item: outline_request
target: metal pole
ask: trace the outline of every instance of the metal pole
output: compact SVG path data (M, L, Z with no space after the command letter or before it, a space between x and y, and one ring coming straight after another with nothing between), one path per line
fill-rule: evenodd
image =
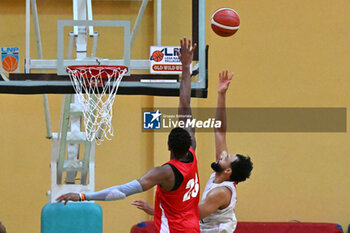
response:
M149 0L143 0L137 17L131 34L130 45L132 46L134 40L137 33L138 28L140 24L142 18L147 5Z
M205 50L206 52L205 46L206 48L205 33L205 0L199 0L198 9L199 9L198 16L199 38L198 44L199 60L199 79L205 79L206 73L206 69L205 65L206 63L205 59L206 57Z
M161 25L162 21L162 0L157 0L157 46L161 46L161 30L162 32L161 28L162 24Z
M92 7L92 5L91 0L87 0L86 5L87 3L87 14L88 20L93 20ZM94 31L93 26L89 26L89 36L93 36L94 35Z
M25 68L25 73L29 73L30 71L30 0L26 0L26 51Z
M36 0L31 0L31 3L33 14L34 25L36 37L37 51L39 59L43 59L42 47L41 40L41 35L40 35L38 15L37 8ZM50 139L52 138L51 123L50 116L50 112L48 102L48 96L49 95L45 94L43 96L43 101L45 114L46 128L47 134L46 138ZM45 70L41 70L41 73L45 72L43 71Z

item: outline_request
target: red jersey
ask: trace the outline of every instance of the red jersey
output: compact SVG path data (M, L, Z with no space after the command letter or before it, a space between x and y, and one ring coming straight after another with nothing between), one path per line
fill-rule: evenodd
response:
M155 200L154 217L155 228L157 233L200 233L198 205L199 201L199 193L200 189L197 164L197 161L194 150L190 147L189 151L193 156L193 161L187 162L183 162L173 159L166 163L172 165L183 175L183 181L177 189L173 191L167 191L157 185Z

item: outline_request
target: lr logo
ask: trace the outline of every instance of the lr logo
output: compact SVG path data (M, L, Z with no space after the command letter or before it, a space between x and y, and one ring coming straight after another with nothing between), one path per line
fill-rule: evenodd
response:
M160 129L161 127L161 111L160 113L158 109L156 112L143 112L143 128L146 129Z

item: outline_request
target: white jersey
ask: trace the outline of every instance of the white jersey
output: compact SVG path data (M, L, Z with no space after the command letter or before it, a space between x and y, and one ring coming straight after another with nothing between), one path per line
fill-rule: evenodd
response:
M215 173L212 173L206 185L205 189L203 193L202 200L206 199L208 192L217 187L226 187L230 189L232 193L230 204L226 208L221 210L219 209L204 219L200 220L200 227L201 233L230 233L234 232L237 224L237 220L235 215L234 210L236 203L236 189L234 183L231 181L226 181L219 184L214 184Z

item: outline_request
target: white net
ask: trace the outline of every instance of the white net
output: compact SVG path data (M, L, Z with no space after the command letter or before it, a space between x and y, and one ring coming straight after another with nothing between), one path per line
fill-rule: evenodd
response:
M106 139L110 141L113 136L113 127L111 123L112 117L112 106L120 83L124 75L128 71L127 67L121 66L104 66L94 65L92 66L68 66L67 70L76 93L77 93L79 102L81 103L83 110L85 130L87 140L92 141L96 138L96 143L99 144Z

